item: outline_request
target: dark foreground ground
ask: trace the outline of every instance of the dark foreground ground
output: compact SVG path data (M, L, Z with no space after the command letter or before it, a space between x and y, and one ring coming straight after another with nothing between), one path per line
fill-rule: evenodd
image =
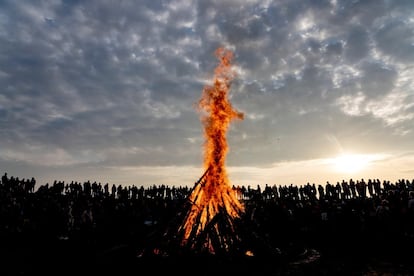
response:
M303 248L296 246L296 250L284 249L278 256L244 257L190 256L140 256L140 249L125 245L120 245L109 248L95 249L97 248L72 243L68 240L60 240L53 243L34 246L8 245L1 247L1 259L0 275L127 275L270 275L390 275L414 275L414 256L411 252L411 244L401 247L393 246L391 241L384 241L384 246L375 247L362 245L357 248L351 248L344 246L339 247L329 243L323 248Z
M236 237L231 254L216 256L195 254L193 250L184 254L182 246L177 246L177 232L188 209L188 189L168 189L163 186L137 190L119 186L110 193L95 183L71 184L65 186L63 182L43 186L35 192L28 184L32 183L3 175L0 185L0 276L57 275L196 275L250 275L414 275L414 181L400 181L395 184L375 182L379 186L361 185L358 191L345 187L342 191L341 185L327 186L316 194L316 187L308 186L299 188L294 186L265 189L246 189L241 195L246 210L239 219L229 219L224 212L214 218L217 228L208 227L202 235L212 235L218 252L231 244L218 241ZM254 252L254 257L249 257L242 253L240 248ZM210 229L219 229L223 239L218 239ZM201 236L201 249L205 249Z

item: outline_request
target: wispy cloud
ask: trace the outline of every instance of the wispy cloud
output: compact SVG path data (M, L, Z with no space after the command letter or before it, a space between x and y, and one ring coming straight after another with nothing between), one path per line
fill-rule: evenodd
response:
M231 90L231 102L246 115L245 120L232 124L228 136L230 148L228 159L229 166L267 166L284 161L297 162L322 158L337 153L337 146L326 137L335 137L343 147L352 147L361 151L378 152L393 150L403 152L413 147L414 87L412 80L414 56L413 3L408 1L245 1L152 1L86 1L3 1L0 5L0 141L1 161L4 169L11 170L31 166L41 175L41 169L87 165L96 169L95 174L103 167L132 166L202 166L202 126L194 107L205 84L211 79L216 62L213 52L221 44L234 50L237 76Z

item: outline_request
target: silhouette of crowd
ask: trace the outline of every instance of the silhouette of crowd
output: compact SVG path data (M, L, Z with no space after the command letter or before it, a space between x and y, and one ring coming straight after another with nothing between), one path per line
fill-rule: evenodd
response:
M0 241L2 245L1 258L17 258L23 252L40 252L52 260L67 258L79 262L105 256L107 261L123 250L135 250L132 255L139 256L139 249L148 246L148 242L156 242L149 237L156 231L166 229L179 212L191 191L191 187L183 186L152 185L147 187L133 185L127 186L87 181L66 183L62 181L36 186L36 179L21 179L3 174L0 184ZM414 244L414 180L401 179L393 183L389 181L376 179L350 179L335 183L296 185L233 186L240 201L244 203L246 211L243 217L247 224L254 227L254 233L268 244L284 250L290 250L301 247L314 248L329 255L366 254L376 252L392 252L411 248ZM33 256L37 261L43 256Z

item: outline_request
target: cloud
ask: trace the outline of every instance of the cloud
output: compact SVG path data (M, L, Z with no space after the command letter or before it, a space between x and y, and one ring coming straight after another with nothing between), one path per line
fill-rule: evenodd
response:
M414 35L413 29L414 23L412 19L404 18L404 20L400 20L396 19L384 23L380 27L376 34L376 39L379 49L396 60L408 62L414 62L414 45L412 39Z
M0 11L0 128L2 160L7 168L25 165L49 167L84 166L115 168L121 166L197 166L202 164L202 126L194 106L200 97L203 86L211 80L216 62L214 51L218 46L225 45L234 51L236 76L231 91L231 99L235 108L245 113L245 120L232 124L228 134L230 149L228 163L232 166L258 165L269 166L279 161L318 159L338 152L337 144L326 137L335 137L343 145L368 151L412 148L412 126L414 118L412 70L414 38L411 1L244 1L151 1L131 1L77 1L3 2Z

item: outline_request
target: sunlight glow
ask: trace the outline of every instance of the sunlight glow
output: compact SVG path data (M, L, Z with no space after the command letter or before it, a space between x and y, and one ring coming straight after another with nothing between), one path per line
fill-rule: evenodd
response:
M373 161L377 159L376 157L372 155L354 154L343 154L333 159L332 160L332 164L334 165L335 169L335 170L346 173L355 173L361 171L367 167Z

